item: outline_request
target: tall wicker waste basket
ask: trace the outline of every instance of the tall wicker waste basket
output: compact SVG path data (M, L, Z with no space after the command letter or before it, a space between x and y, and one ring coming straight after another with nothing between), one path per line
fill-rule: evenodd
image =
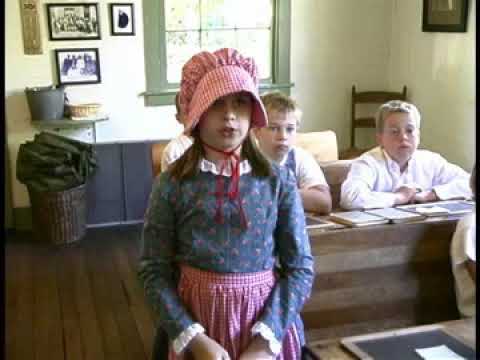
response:
M33 141L27 141L20 145L17 158L16 176L21 183L26 185L29 193L32 212L33 233L36 239L56 244L65 244L74 242L82 238L86 232L87 204L86 194L87 180L95 173L97 166L95 152L92 144L87 143L48 132L42 132L35 135Z
M28 187L32 211L33 233L37 241L46 241L58 245L71 243L81 239L85 235L86 231L87 203L86 205L86 184L81 185L64 191L35 191L32 187Z

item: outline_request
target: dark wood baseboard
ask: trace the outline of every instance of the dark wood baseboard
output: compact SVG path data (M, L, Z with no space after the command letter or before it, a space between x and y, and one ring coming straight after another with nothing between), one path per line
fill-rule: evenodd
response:
M16 231L32 231L33 228L31 207L22 207L13 209L14 221L14 226L9 230ZM86 224L87 228L95 228L112 227L128 225L137 225L143 223L143 219L139 219L137 220L131 220L127 221L113 222L94 224Z
M28 231L32 230L32 215L31 208L29 207L18 207L13 209L14 230L24 231Z

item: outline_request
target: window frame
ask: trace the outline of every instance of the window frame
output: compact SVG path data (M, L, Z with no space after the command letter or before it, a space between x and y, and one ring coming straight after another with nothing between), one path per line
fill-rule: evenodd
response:
M176 92L179 88L179 84L168 84L166 69L166 42L165 21L164 0L143 0L145 74L146 78L146 90L143 94L146 106L154 106L173 105ZM294 85L290 80L290 54L291 0L272 0L273 9L272 30L272 67L271 78L267 81L262 80L260 84L260 91L279 90L289 95L290 89Z

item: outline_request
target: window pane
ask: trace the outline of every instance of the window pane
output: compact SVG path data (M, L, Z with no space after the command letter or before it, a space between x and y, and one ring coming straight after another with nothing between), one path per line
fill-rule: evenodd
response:
M192 56L200 51L200 40L198 31L193 31L189 32L166 32L167 46L167 81L170 83L179 83L181 78L181 70L183 66Z
M202 42L201 40L202 49L209 51L214 51L221 48L226 47L230 47L237 48L236 38L234 30L223 30L219 31L208 31L202 32Z
M273 10L272 9L272 0L201 0L201 23L202 29L243 28L261 27L268 28L271 26Z
M166 30L194 30L199 29L200 25L199 0L165 0L165 22Z
M236 20L235 24L237 28L270 28L271 26L273 13L272 6L272 0L243 0L241 1L234 1L234 8L230 11L235 14Z
M237 30L237 48L246 56L250 56L254 58L258 66L260 79L266 79L271 77L271 56L272 50L271 45L272 43L270 30Z
M181 76L181 69L184 63L196 53L202 50L213 51L225 47L232 47L237 49L244 55L254 57L258 65L260 78L265 79L271 78L272 65L271 61L272 45L272 37L271 32L273 12L272 0L165 0L166 28L167 79L167 83L179 83Z
M238 0L201 0L201 23L202 29L211 29L234 28L236 23L235 4L239 2Z

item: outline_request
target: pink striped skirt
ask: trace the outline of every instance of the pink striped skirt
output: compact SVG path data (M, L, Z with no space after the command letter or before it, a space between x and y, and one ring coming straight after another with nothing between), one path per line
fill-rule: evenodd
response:
M182 265L178 291L180 297L194 319L204 327L207 335L224 347L229 354L232 360L238 359L243 351L247 348L252 339L251 329L261 314L265 303L276 281L273 270L251 273L232 273L224 274L205 271ZM286 333L282 343L282 351L275 359L282 360L296 360L301 358L301 347L299 335L295 325L292 325ZM169 356L170 360L187 359L187 356L176 356L172 349Z

